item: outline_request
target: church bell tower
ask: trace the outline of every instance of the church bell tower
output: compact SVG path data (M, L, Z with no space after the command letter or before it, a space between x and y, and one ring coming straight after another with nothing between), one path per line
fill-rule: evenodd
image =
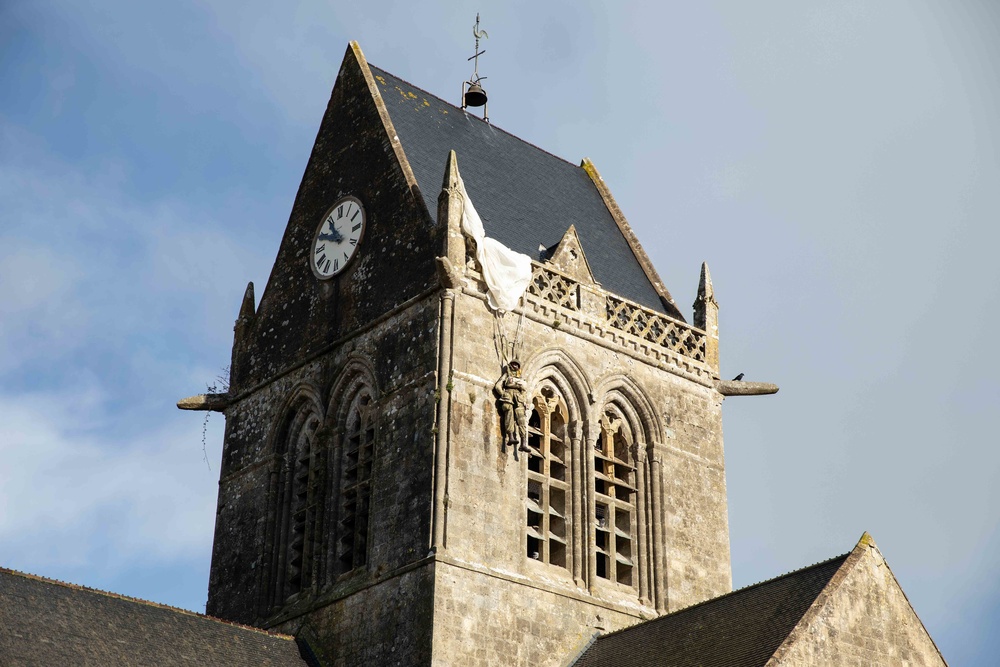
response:
M225 412L226 426L207 614L300 636L328 665L560 665L599 632L624 627L731 591L721 410L726 383L719 383L717 308L707 267L703 268L693 323L686 322L591 161L567 163L366 62L358 44L351 43L343 61L266 287L257 303L251 283L236 322L229 391L184 406ZM488 241L530 257L530 278L517 306L505 312L493 310L479 245L462 225L472 200L481 217ZM513 417L513 441L503 424Z

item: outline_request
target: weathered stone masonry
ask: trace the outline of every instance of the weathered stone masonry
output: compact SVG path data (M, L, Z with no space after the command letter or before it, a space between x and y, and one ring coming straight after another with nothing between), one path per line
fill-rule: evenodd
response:
M444 179L435 220L429 216L402 146L359 48L352 44L338 79L270 278L258 308L249 289L237 323L208 611L212 614L314 638L332 664L554 664L577 649L595 631L619 628L731 590L729 553L714 299L702 302L694 326L609 292L595 281L587 263L585 241L571 227L548 262L538 262L521 308L503 319L511 329L520 320L524 374L537 413L530 423L532 450L517 462L502 453L493 385L503 368L492 336L496 322L484 299L485 288L460 229L459 156L441 155ZM325 207L345 193L360 197L369 216L367 234L350 269L329 281L316 280L307 266L308 245ZM623 232L630 232L605 188L599 188ZM675 312L643 254L647 274ZM601 179L591 165L587 172L597 187Z

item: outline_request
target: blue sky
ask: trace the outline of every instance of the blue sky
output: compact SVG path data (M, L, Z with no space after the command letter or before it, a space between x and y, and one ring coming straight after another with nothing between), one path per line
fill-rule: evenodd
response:
M992 2L532 3L54 2L0 1L0 558L0 565L202 611L205 600L223 422L213 414L204 439L201 415L176 411L175 400L204 390L228 363L234 321L247 280L263 287L348 40L358 39L369 61L450 100L470 73L471 29L477 10L489 35L481 62L493 123L568 160L593 159L682 310L689 314L702 260L710 264L721 308L722 372L781 385L773 398L728 398L724 407L734 582L739 587L845 552L866 529L873 534L919 615L951 664L986 665L1000 648L994 629L1000 621L1000 448L995 432L1000 378L1000 263L996 258L1000 215L1000 10Z

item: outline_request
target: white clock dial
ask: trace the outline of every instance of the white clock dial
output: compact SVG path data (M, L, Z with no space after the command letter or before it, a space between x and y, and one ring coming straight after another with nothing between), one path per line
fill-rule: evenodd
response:
M311 253L311 262L313 270L318 277L324 279L332 277L343 271L353 258L364 235L366 220L364 208L359 199L348 195L336 202L328 211L322 220L314 238Z

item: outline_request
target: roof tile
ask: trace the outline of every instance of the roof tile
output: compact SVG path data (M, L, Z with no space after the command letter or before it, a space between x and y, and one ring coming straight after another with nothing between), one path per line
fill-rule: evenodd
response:
M544 151L383 70L369 65L432 218L436 218L438 193L450 149L456 151L463 181L484 223L487 234L516 251L539 260L539 246L550 248L556 246L571 225L575 225L595 276L605 289L659 312L667 312L654 288L595 186L583 168Z
M276 667L302 667L310 663L300 655L300 648L294 638L231 623L179 609L0 568L0 646L0 663L14 665L157 665L167 667L185 665L237 665Z
M762 667L775 652L846 560L849 553L827 561L763 582L634 626L600 637L573 663L574 667L694 667Z

